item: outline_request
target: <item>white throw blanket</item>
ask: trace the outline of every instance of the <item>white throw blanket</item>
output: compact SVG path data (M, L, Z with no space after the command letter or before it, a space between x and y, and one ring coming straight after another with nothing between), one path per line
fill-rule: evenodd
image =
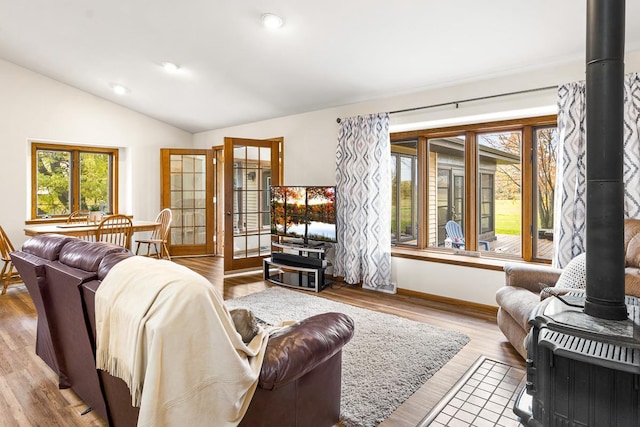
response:
M122 261L113 267L96 292L96 319L97 367L123 379L132 393L132 405L140 407L138 426L236 426L244 415L256 388L269 334L263 328L249 344L243 343L221 298L210 283L202 276L173 262L135 256Z

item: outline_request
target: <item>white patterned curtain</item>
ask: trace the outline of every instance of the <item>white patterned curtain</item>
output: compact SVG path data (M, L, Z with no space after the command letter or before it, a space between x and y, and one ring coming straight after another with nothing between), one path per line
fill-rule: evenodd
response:
M389 116L385 113L344 119L340 122L337 148L336 191L337 241L335 258L334 275L343 277L348 284L362 283L363 287L388 292L396 292L391 282L391 226L390 203L391 197Z
M555 200L554 205L555 218L554 229L554 253L553 266L560 268L565 267L570 260L586 250L586 127L586 110L585 81L561 85L558 90L558 149ZM623 178L625 190L625 218L640 218L640 77L637 72L625 75L624 90L624 157Z

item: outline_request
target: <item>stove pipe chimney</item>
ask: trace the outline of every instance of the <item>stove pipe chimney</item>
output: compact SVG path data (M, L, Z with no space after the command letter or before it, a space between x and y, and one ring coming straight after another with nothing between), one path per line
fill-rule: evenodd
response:
M624 185L622 180L623 172L623 108L625 0L587 0L586 78L587 189L586 244L586 272L587 280L584 313L598 318L616 320L623 320L628 317L625 302L624 275L625 254L624 249Z

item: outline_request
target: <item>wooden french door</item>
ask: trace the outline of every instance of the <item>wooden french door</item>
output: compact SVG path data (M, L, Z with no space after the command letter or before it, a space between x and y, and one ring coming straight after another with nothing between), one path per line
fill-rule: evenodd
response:
M195 255L210 254L214 253L213 236L213 171L213 150L201 149L161 149L161 179L162 195L161 200L162 208L170 208L172 212L172 220L169 238L169 250L172 255Z
M270 213L270 186L281 184L281 155L283 138L264 140L256 140L236 138L225 138L224 149L224 272L257 267L262 265L262 259L271 254Z

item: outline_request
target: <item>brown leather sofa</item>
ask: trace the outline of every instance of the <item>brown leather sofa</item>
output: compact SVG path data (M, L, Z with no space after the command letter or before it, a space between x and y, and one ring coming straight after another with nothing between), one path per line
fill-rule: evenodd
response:
M69 384L64 369L60 369L55 353L42 295L47 290L45 276L45 265L57 260L61 249L71 238L63 236L56 236L47 240L46 244L32 245L27 241L20 252L15 252L11 254L12 261L21 274L24 283L33 301L37 315L36 341L35 352L52 370L58 374L60 388L68 388Z
M132 407L129 390L123 381L95 368L95 291L112 266L133 254L108 243L97 243L51 235L35 236L24 244L23 250L14 252L12 258L19 261L16 265L20 273L30 270L39 272L38 280L43 309L38 315L46 318L56 363L72 389L90 406L113 426L136 426L139 409ZM241 426L331 426L338 422L341 384L341 349L352 338L354 326L352 319L341 313L327 313L311 317L281 330L270 337L259 379L259 384ZM46 323L39 319L39 325Z
M496 300L499 306L497 321L499 327L508 340L523 358L527 357L525 339L530 329L529 320L530 314L542 299L554 295L560 295L566 293L569 289L560 289L555 286L563 270L546 266L518 263L507 263L504 268L505 274L505 286L496 291ZM626 219L624 225L625 269L625 294L640 297L640 219Z

